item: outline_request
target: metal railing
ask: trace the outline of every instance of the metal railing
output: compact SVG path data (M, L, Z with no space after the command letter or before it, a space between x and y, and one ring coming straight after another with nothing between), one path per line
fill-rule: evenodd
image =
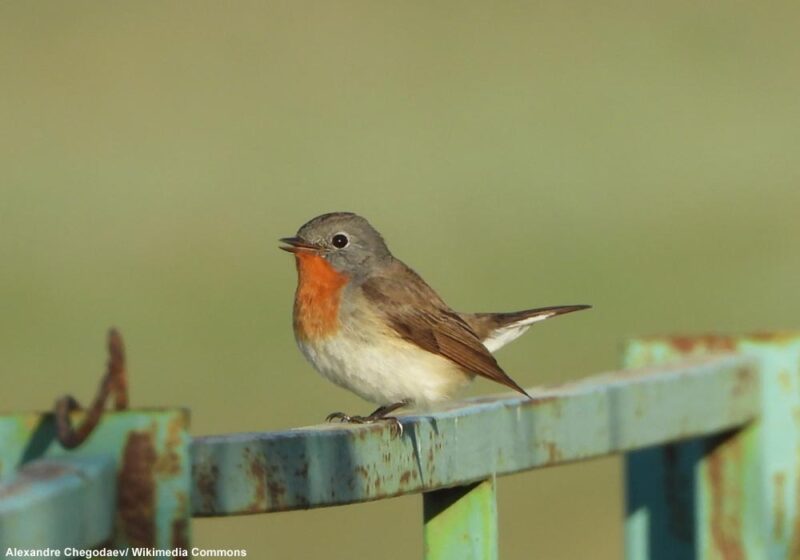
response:
M635 339L624 350L624 370L550 388L531 390L532 400L509 395L466 400L418 416L402 416L402 436L389 425L326 425L285 431L190 438L187 413L182 410L121 410L105 413L85 441L68 451L58 440L66 422L52 413L0 416L0 548L143 547L191 549L190 517L262 513L340 505L422 492L425 558L447 559L498 558L495 477L526 470L613 454L624 454L626 495L625 548L628 560L800 558L800 332L742 336L662 337ZM74 409L63 413L79 424L87 413Z

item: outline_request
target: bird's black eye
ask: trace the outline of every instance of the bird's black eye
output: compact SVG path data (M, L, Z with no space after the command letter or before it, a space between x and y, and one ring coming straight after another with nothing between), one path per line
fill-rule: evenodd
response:
M341 249L345 247L349 244L349 239L345 234L339 233L332 237L331 241L334 247Z

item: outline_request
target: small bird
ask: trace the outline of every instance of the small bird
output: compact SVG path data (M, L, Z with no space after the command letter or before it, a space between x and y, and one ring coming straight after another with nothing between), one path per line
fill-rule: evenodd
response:
M326 419L355 423L369 423L381 420L399 421L388 414L402 407L424 405L445 399L478 375L507 386L529 397L525 390L502 370L492 353L521 335L534 323L556 316L588 308L588 305L569 305L540 308L508 313L459 313L450 308L420 276L391 253L380 233L361 216L348 212L335 212L315 217L300 228L295 236L281 239L282 249L295 255L298 278L293 311L294 334L300 350L319 373L334 383L380 406L366 417L335 412Z

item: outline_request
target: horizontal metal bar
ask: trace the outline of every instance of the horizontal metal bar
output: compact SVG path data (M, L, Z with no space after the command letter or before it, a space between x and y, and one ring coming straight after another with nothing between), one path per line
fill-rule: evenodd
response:
M188 412L182 409L133 409L122 411L107 411L86 441L73 450L65 449L57 440L57 423L53 413L17 413L0 417L0 483L13 479L32 462L44 459L63 461L83 457L110 456L115 464L114 485L112 495L116 494L115 529L110 545L119 548L131 546L165 548L185 547L190 539L189 483L190 479ZM86 411L73 411L71 417L74 426L85 422Z
M428 414L401 417L405 433L399 438L388 425L328 425L271 433L246 433L195 438L192 444L192 510L195 517L289 510L358 502L464 484L498 475L570 461L580 460L725 430L742 425L760 414L756 367L752 359L729 355L695 360L677 365L607 374L556 387L530 390L533 400L507 395L451 404Z
M0 484L0 550L6 551L11 547L44 549L50 547L60 549L67 547L93 547L110 540L112 534L116 499L116 471L113 459L108 456L36 460L25 465L8 481Z

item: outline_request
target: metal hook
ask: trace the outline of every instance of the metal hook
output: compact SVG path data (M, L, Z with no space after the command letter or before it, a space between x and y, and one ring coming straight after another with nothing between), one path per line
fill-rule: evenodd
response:
M109 394L114 393L114 410L127 410L128 404L127 383L124 346L121 334L113 327L108 334L108 352L109 356L106 371L97 393L82 422L77 428L73 428L70 417L70 412L81 409L77 400L70 395L66 395L56 400L55 409L56 431L58 440L64 448L71 449L80 445L87 439L101 419Z

